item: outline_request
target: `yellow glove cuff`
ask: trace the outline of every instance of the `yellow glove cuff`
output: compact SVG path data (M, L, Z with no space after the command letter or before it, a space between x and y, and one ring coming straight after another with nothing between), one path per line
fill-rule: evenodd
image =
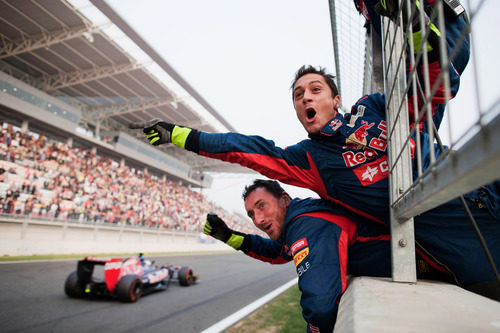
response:
M177 124L173 129L171 137L172 143L182 148L185 148L185 144L188 136L192 130L191 128L177 126Z
M225 243L237 250L240 248L244 240L244 236L235 234L232 234L228 241Z

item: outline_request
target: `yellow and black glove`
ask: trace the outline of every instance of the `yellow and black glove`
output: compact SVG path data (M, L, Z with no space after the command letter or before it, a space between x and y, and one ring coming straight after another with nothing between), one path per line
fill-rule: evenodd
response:
M419 53L423 37L426 33L426 31L429 31L425 46L428 56L430 62L439 60L439 41L441 37L441 33L435 24L430 19L423 7L421 1L417 0L415 1L410 1L410 9L409 11L405 1L402 2L403 6L401 11L403 20L403 31L406 31L406 28L409 22L411 23L413 32L413 45L415 53ZM398 0L380 0L375 6L375 11L382 16L388 17L398 25L398 14L400 13L399 2ZM424 17L424 21L425 27L420 26L420 12ZM411 40L408 36L408 42Z
M379 15L389 17L394 23L398 24L398 17L399 13L402 12L403 24L403 28L404 32L410 19L414 30L416 29L421 30L417 27L419 23L419 16L418 14L421 9L420 0L410 1L410 11L408 11L407 5L405 1L402 2L402 8L400 12L399 1L400 0L380 0L375 4L374 9ZM425 13L424 11L424 15L427 16Z
M161 144L172 143L180 147L188 149L186 146L186 142L193 129L169 123L157 118L151 120L146 122L128 124L130 129L142 129L150 143L151 144L156 146Z
M228 227L225 222L214 213L209 213L203 230L204 234L209 235L223 242L237 250L241 249L241 247L245 239L246 234L233 230Z

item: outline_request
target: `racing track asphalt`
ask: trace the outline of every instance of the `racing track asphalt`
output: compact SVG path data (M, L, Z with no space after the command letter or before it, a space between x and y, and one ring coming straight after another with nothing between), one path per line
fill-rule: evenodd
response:
M147 259L154 260L159 264L166 263L190 266L200 277L199 283L189 287L182 287L177 282L171 283L167 290L145 296L136 303L121 303L115 300L71 299L64 294L64 282L68 274L75 270L77 259L71 260L0 263L0 323L2 332L193 332L200 332L289 281L296 276L293 264L273 265L252 259L240 253L162 256L146 256Z

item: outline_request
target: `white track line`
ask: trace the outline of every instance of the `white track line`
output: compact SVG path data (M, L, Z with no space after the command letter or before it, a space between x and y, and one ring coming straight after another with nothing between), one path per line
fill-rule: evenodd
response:
M288 289L294 285L298 283L298 278L294 278L282 286L267 294L248 305L215 324L200 333L217 333L221 332L234 324L257 309L262 306Z

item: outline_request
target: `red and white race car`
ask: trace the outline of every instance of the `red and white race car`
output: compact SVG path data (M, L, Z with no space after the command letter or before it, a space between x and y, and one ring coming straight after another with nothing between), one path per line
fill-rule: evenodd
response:
M198 280L198 276L193 274L193 270L187 266L164 265L160 266L148 260L144 259L142 253L138 256L134 256L126 258L105 258L88 256L77 262L77 270L71 273L66 279L64 289L67 296L74 298L81 298L87 296L105 296L112 297L124 302L136 302L141 296L154 291L166 290L170 281L177 280L183 286L190 286ZM94 269L96 265L100 266L104 266L104 278L94 277Z

